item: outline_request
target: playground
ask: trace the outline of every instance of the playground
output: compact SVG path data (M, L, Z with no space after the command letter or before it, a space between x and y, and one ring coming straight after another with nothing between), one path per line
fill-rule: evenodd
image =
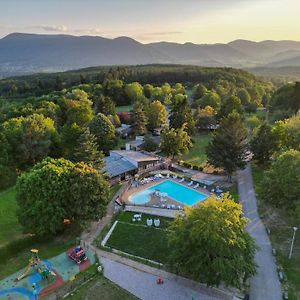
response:
M65 252L48 260L39 259L40 254L42 258L42 253L39 253L37 249L32 249L28 255L29 261L27 267L11 275L0 281L0 300L34 300L61 287L67 282L74 279L77 274L85 270L91 265L95 263L96 259L94 252L85 248L84 251L86 258L79 264L68 256L74 254L73 248Z

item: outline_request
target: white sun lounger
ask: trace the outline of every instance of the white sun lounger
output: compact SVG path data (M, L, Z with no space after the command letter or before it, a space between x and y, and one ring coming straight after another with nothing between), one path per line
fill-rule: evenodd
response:
M171 177L170 176L169 172L166 177L167 178Z
M181 183L185 181L184 180L186 179L182 178L178 181Z
M173 177L172 175L173 179L177 179L177 175L173 175Z
M199 186L198 182L195 186L192 187L195 189L197 189Z
M146 223L148 227L149 226L152 226L153 224L153 220L151 219L147 219Z
M188 182L188 186L192 186L193 185L193 181L192 180L189 184Z
M154 225L155 227L159 227L160 225L160 219L154 219Z
M173 209L175 209L176 208L174 204L172 204L171 207Z

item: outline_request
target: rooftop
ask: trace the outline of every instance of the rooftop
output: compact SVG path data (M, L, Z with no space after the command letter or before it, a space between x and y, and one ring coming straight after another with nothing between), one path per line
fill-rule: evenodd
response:
M110 178L114 177L119 175L136 169L136 166L126 159L117 153L116 153L112 152L110 152L110 156L104 158L105 162L105 167L104 165L103 171L107 173Z
M120 150L115 150L110 152L112 155L112 153L117 154L125 158L136 161L136 162L149 161L155 161L159 160L158 158L141 152L136 151Z

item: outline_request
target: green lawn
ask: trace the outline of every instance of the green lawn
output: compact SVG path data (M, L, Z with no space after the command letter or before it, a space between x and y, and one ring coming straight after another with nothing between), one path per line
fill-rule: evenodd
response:
M116 111L117 113L124 112L128 112L132 111L133 107L132 105L128 105L124 106L118 106L116 107Z
M209 134L200 134L193 137L194 144L192 148L189 152L178 158L181 160L183 160L193 165L201 165L206 163L207 159L206 152L206 148L209 143L211 139L211 135Z
M16 215L17 204L15 199L16 193L15 188L11 188L4 191L0 192L0 247L4 245L13 240L20 238L22 235L22 229L18 222Z
M283 283L283 287L289 291L289 299L293 300L300 299L300 267L299 269L300 261L300 239L297 231L292 259L288 259L289 252L292 234L292 226L300 227L300 221L290 217L289 213L283 210L275 208L259 199L259 212L265 225L270 229L270 237L273 248L277 249L277 254L276 258L279 268L283 267L283 271L286 276L287 281ZM261 188L260 183L264 175L264 170L252 164L252 172L255 188L259 198L259 192Z
M131 221L133 213L121 213L118 219L120 221L115 228L106 245L115 249L134 255L159 262L166 263L170 249L168 248L166 228L171 219L159 217L161 221L160 230L153 227L146 227L146 221L148 217L155 218L155 216L143 215L142 221L138 223L134 223Z
M119 287L109 280L102 276L97 276L87 283L83 285L72 294L74 295L70 295L64 299L71 300L71 299L75 300L88 300L92 299L111 300L134 300L138 298L129 293L125 290Z

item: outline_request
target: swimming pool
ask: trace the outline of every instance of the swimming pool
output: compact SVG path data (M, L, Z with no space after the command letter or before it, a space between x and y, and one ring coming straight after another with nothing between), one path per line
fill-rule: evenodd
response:
M208 196L197 191L175 182L170 180L167 180L152 186L146 189L141 192L133 194L134 195L129 196L129 201L134 204L145 204L150 201L150 194L156 191L167 194L167 197L171 198L186 205L191 206L201 201L205 200Z

